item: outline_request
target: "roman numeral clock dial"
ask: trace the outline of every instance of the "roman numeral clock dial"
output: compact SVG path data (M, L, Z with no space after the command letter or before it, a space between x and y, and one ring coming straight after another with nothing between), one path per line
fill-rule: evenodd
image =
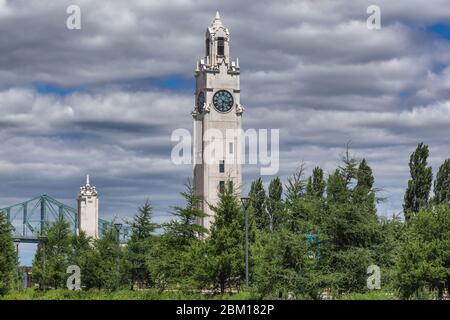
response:
M224 113L230 111L233 106L234 101L233 97L231 93L225 90L221 90L217 92L216 92L213 98L213 103L216 110Z

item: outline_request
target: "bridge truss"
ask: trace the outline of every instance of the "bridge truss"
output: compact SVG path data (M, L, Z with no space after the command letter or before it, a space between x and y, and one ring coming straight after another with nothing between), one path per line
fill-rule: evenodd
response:
M43 232L47 226L56 221L58 218L63 217L70 225L71 230L76 234L78 227L78 210L66 205L47 195L43 195L24 202L20 203L1 209L0 212L3 212L12 226L14 241L22 243L38 243L42 240ZM112 222L101 219L99 219L99 233L101 237L108 228L114 228L118 230L119 242L126 243L131 236L131 228L125 224L115 224Z

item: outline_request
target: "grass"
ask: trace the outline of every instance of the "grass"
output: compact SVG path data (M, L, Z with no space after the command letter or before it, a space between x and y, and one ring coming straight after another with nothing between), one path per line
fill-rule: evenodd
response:
M392 293L378 290L374 290L366 293L353 293L345 295L339 296L337 300L398 300L398 297Z
M58 289L51 290L44 292L32 289L28 289L25 291L12 292L2 297L0 295L0 300L248 300L253 298L249 292L242 292L232 295L228 294L220 295L207 295L199 293L175 292L161 292L157 290L132 291L126 290L122 290L110 292L99 290L73 291Z

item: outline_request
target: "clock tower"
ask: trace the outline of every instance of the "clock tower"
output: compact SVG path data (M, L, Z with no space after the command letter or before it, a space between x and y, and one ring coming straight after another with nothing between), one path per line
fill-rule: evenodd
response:
M229 180L233 182L236 194L240 194L241 180L241 124L242 114L244 109L240 102L240 69L238 59L231 61L230 56L230 32L222 23L218 11L212 23L206 32L205 47L205 57L198 61L195 72L196 83L195 100L195 107L192 113L194 121L194 142L193 146L194 164L193 180L196 194L203 198L202 210L208 215L196 222L209 230L214 220L214 214L209 206L217 204L219 191L224 188Z

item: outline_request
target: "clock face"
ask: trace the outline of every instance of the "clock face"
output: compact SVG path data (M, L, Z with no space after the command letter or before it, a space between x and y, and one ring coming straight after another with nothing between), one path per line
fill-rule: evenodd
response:
M221 90L217 92L216 92L213 98L213 103L216 110L220 112L226 112L230 111L233 106L234 101L231 93L225 90Z
M199 113L202 113L204 110L205 100L205 96L203 92L200 92L197 98L197 108Z

